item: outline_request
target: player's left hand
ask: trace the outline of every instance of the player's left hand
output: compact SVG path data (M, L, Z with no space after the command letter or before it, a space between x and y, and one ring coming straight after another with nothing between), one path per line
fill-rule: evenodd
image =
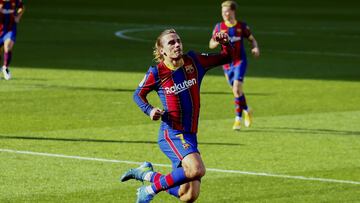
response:
M224 44L229 43L229 37L227 33L221 32L219 32L215 34L213 38L214 38L215 41L221 44Z
M255 58L256 56L256 58L260 56L260 52L258 47L256 47L252 49L251 52L252 53Z
M161 117L164 113L164 111L159 108L156 107L152 109L150 113L150 119L155 121L160 119Z

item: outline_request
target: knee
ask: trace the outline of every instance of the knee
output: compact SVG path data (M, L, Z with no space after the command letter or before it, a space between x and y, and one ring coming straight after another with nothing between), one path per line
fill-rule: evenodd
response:
M192 167L185 171L187 177L191 179L199 179L205 175L206 171L205 167L203 166L196 166Z
M233 93L234 97L241 97L243 93L241 89L235 86L233 88Z
M205 167L199 154L197 153L192 153L185 157L182 163L185 174L185 175L190 181L195 180L200 180L205 174Z
M235 98L241 97L241 95L243 94L238 91L233 91L233 94Z
M4 48L5 52L11 51L13 47L14 43L11 41L6 41L4 44Z

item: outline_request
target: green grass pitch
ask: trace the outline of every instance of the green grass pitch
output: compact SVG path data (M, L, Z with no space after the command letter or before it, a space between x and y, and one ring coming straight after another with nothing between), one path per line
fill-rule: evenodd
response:
M152 47L156 37L164 27L175 27L182 38L185 50L210 51L207 47L211 31L215 23L221 20L219 1L193 1L187 0L179 2L157 1L125 2L121 1L69 0L57 1L37 0L27 2L26 12L19 26L11 70L13 77L11 81L0 80L0 202L135 202L137 189L142 183L131 181L122 184L117 179L127 169L138 166L132 162L150 161L159 164L171 164L156 144L159 122L153 122L140 111L132 100L132 94L152 61ZM261 56L257 61L249 55L249 65L244 87L249 104L254 110L254 123L252 127L236 132L232 131L233 113L233 97L222 73L221 67L211 70L202 82L200 123L198 137L200 150L208 171L202 182L201 192L198 203L266 202L360 202L360 32L358 2L312 1L295 2L282 0L269 1L256 0L240 2L238 18L243 19L249 24L261 48ZM161 192L152 202L176 202L175 198ZM155 166L156 170L166 173L170 171L169 167ZM149 100L160 106L156 95L151 93ZM119 38L114 34L120 31L132 39ZM118 161L131 161L124 164Z

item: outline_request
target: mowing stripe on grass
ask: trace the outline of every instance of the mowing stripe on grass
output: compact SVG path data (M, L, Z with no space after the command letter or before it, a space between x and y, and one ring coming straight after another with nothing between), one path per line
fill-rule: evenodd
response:
M162 25L138 24L112 22L96 21L66 20L52 19L26 19L29 21L34 21L47 23L52 22L60 23L93 24L97 25L130 26L136 26L136 28L129 28L117 31L113 34L118 37L122 39L143 42L149 43L153 43L155 40L145 39L127 35L128 33L137 32L152 31L156 30L160 31L171 27L182 30L202 30L211 31L211 27L196 26L184 26ZM293 54L318 55L325 56L329 56L350 57L359 58L360 54L356 53L333 52L317 51L290 50L265 50L266 51ZM258 34L270 35L287 36L295 36L298 34L293 31L257 31ZM318 29L323 30L328 30L329 27L316 27L312 28L300 28L300 30L314 30ZM360 35L340 35L336 34L335 37L354 38L359 38ZM194 47L204 48L204 44L192 44L193 48ZM284 28L275 28L280 30Z
M221 173L229 173L249 175L259 176L272 177L288 179L293 179L311 181L327 182L336 183L351 184L360 185L359 181L344 180L330 179L318 178L312 177L296 176L276 174L264 173L255 172L251 172L235 170L229 170L210 168L205 169L209 171ZM116 160L97 158L86 157L76 156L72 156L60 154L56 154L36 152L26 151L22 151L7 149L0 149L0 152L14 153L19 154L25 154L39 156L55 157L62 158L73 159L93 161L106 162L117 163L130 164L139 165L143 163L141 162L130 161L124 160ZM171 168L171 165L163 164L156 164L155 162L154 166L164 167L168 167Z
M115 36L125 40L129 40L142 42L153 43L153 40L131 36L132 35L127 35L128 33L139 32L151 31L158 30L163 30L167 28L169 28L169 26L148 26L150 27L145 27L131 28L120 30L115 32ZM355 53L332 52L318 51L313 51L291 50L270 50L272 49L266 51L285 53L292 54L318 55L327 56L351 57L359 58L360 56L359 54ZM176 29L185 30L207 30L209 29L203 27L183 26L172 26ZM277 31L271 32L258 32L260 33L270 35L290 35L288 36L296 35L296 33L292 32L283 32ZM202 44L192 44L192 46L202 48L205 46Z

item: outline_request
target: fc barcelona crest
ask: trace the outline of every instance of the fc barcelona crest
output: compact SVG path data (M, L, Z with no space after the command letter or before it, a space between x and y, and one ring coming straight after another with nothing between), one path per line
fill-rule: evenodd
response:
M194 68L191 64L186 66L185 67L186 73L190 74L194 72Z

